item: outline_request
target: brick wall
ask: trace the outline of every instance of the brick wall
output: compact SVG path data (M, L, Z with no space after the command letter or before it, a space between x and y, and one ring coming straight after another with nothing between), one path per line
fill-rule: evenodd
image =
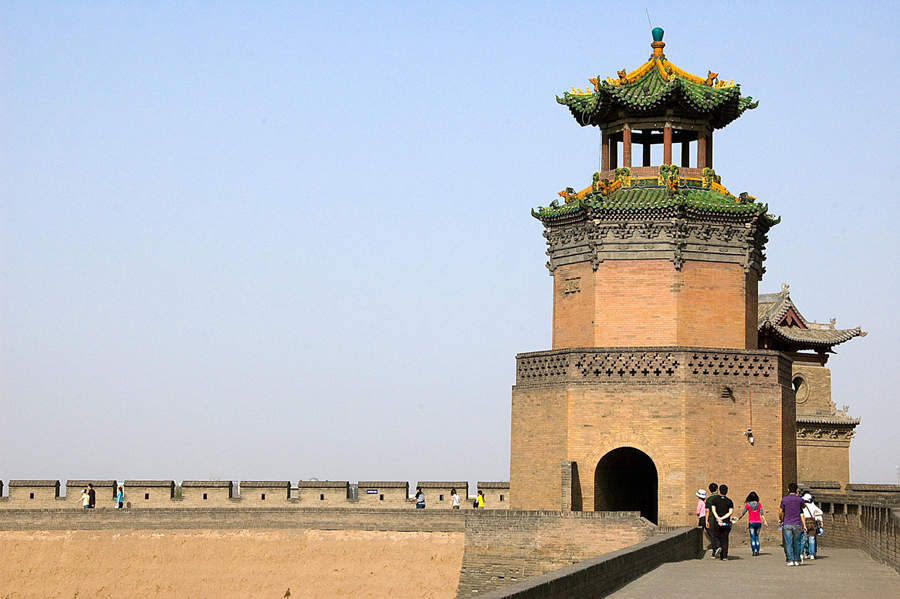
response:
M425 495L426 501L426 509L451 509L451 490L455 488L460 498L461 506L465 506L467 496L468 496L468 481L418 481L415 487L420 487ZM414 509L414 502L412 506Z
M290 502L289 497L290 481L241 481L240 486L241 507L280 507L284 506Z
M595 272L589 262L558 266L554 273L553 328L553 348L588 347L689 346L755 349L757 345L757 277L755 272L746 273L739 264L687 260L679 271L669 260L608 260L599 264Z
M478 481L477 486L478 490L483 492L485 499L485 509L509 509L509 483L500 481Z
M160 508L171 507L174 495L175 483L171 480L125 480L124 485L125 504L130 508L142 509L147 508Z
M845 443L843 447L829 439L820 439L811 438L797 440L797 453L798 475L799 480L835 480L843 486L849 482L849 442Z
M595 306L594 293L595 277L590 262L582 262L576 264L560 266L555 272L553 278L553 319L552 348L575 347L585 347L593 345L594 334L593 329Z
M182 495L181 506L186 507L204 508L225 507L234 507L238 504L233 499L233 483L229 481L186 481L181 484Z
M574 597L581 599L602 598L664 563L697 558L701 551L702 541L699 528L684 528L671 532L663 533L632 546L544 574L494 591L479 595L482 599L568 599Z
M316 508L338 507L345 508L355 507L347 501L349 481L298 481L298 493L299 505L303 507Z
M596 469L600 460L611 451L625 447L638 449L652 460L658 477L659 524L678 526L695 523L696 491L712 481L728 484L736 502L754 489L766 505L777 505L788 482L796 480L795 414L790 379L790 361L775 352L686 348L593 348L520 354L512 400L510 489L513 509L560 509L563 493L561 462L575 462L579 479L566 484L573 499L580 495L583 510L594 510ZM751 424L751 390L754 445L743 434Z
M237 508L230 509L174 508L146 510L128 510L12 509L0 511L0 530L81 530L104 529L263 529L372 530L410 532L464 532L466 515L476 513L451 510L386 510L325 508L321 509L259 508Z
M469 512L465 522L465 547L457 597L482 596L485 592L643 541L653 535L658 530L634 512L563 513L558 511L477 511Z
M825 535L819 539L822 546L851 547L862 549L875 559L889 565L900 573L900 546L897 541L900 534L900 493L869 494L863 493L820 493L815 498L824 513L824 521Z
M514 389L512 399L510 473L511 509L556 510L560 509L560 463L567 459L566 443L568 420L568 392L564 387L548 389Z
M11 480L8 486L8 499L1 504L2 508L14 509L33 508L39 506L58 507L61 501L59 497L60 481L50 480Z
M409 495L409 483L405 481L358 481L358 502L357 507L365 507L379 509L401 509L410 507L408 499Z

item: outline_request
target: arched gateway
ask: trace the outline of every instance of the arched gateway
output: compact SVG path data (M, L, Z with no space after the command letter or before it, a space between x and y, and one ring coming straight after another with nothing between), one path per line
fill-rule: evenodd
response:
M601 458L596 467L594 479L594 511L639 511L643 517L654 523L658 522L658 479L655 464L649 456L640 450L630 447L621 447L609 452Z

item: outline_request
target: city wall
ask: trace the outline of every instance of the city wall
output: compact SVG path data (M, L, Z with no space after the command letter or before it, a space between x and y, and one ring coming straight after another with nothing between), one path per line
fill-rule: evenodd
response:
M465 519L465 544L457 598L481 597L487 592L591 558L641 542L657 534L659 529L641 517L638 512L589 512L521 511L516 510L476 514L480 517Z
M399 509L331 508L294 509L252 506L231 509L170 507L153 509L93 510L60 508L54 509L7 509L0 511L0 530L18 531L85 530L107 530L113 533L131 530L253 530L276 529L353 530L396 532L440 532L464 534L464 552L457 593L459 597L474 596L590 558L653 538L661 531L634 512L537 512L506 510Z
M126 480L122 483L125 509L148 509L215 508L226 509L249 508L267 508L414 509L415 505L410 499L410 484L406 481L363 481L353 484L348 481L207 481L185 480L179 485L173 480ZM96 509L114 509L118 482L114 480L68 480L64 486L67 493L61 494L62 484L57 480L10 480L7 486L9 495L0 497L0 511L28 509L40 510L65 508L82 509L82 490L92 484L96 494ZM463 510L473 510L468 481L419 481L416 486L421 487L426 497L426 509L451 509L451 490L456 489ZM478 482L476 489L485 493L485 509L509 509L509 483L501 481ZM0 480L0 496L4 490L4 483Z
M824 546L859 548L867 552L872 558L887 564L900 573L900 547L897 540L900 535L900 485L864 484L849 484L845 492L817 492L816 501L824 513L825 536L821 538Z

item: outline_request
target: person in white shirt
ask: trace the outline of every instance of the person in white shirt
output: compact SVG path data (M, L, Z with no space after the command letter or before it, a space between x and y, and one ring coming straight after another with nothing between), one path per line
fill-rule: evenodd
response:
M460 501L459 497L455 488L451 489L451 509L460 509L461 507Z
M809 527L809 530L803 533L801 548L801 559L812 560L816 560L816 536L823 534L823 512L813 501L813 496L808 492L803 495L804 505L802 511L804 517L809 521L815 521L816 527Z

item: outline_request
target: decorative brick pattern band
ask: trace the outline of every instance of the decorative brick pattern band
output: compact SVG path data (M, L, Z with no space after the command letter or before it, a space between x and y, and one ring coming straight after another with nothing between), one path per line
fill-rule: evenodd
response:
M620 383L624 381L707 381L711 380L769 382L773 384L789 384L790 372L790 360L777 352L757 350L731 350L700 348L575 348L517 354L517 387L562 383Z

